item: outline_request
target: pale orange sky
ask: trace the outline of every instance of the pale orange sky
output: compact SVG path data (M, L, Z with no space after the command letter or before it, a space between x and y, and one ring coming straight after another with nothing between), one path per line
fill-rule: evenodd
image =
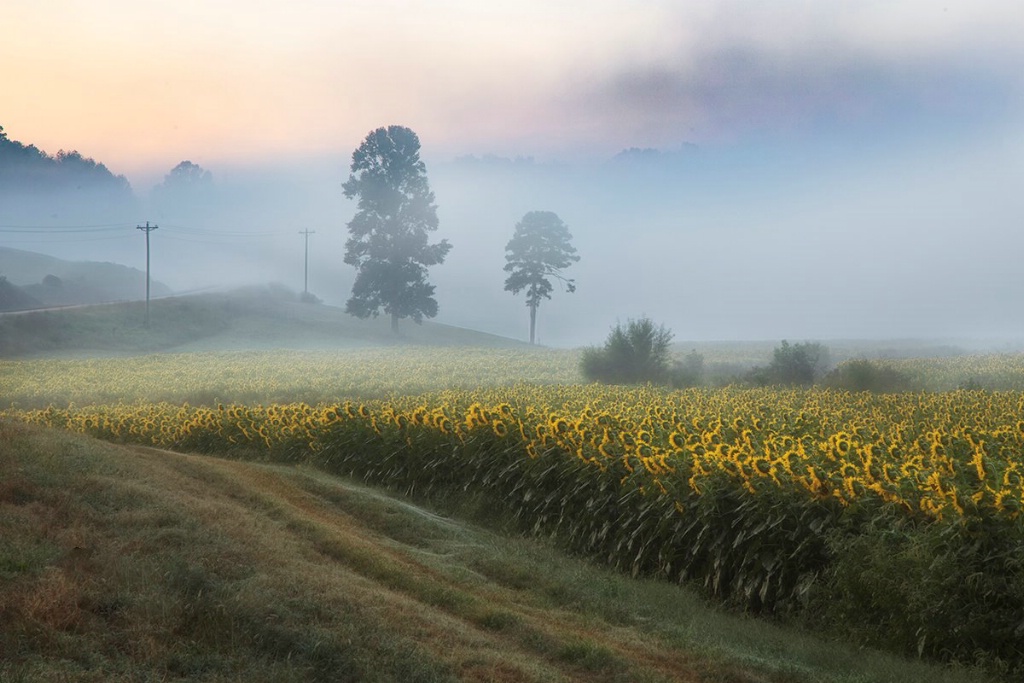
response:
M206 166L349 152L371 128L394 123L411 126L434 153L571 154L587 149L606 155L628 146L662 146L742 136L745 131L797 124L811 117L871 117L907 84L925 84L909 97L927 100L945 83L944 64L973 68L997 81L1001 100L1020 97L1018 30L1024 14L1016 2L949 2L941 13L932 2L798 2L782 4L734 1L633 3L626 0L479 3L468 0L323 2L158 0L15 0L0 23L0 122L10 137L52 152L74 148L130 178L162 173L186 157Z

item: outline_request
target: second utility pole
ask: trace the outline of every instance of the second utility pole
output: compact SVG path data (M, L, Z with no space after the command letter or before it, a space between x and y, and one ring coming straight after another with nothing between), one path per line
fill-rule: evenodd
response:
M137 226L137 229L145 231L146 237L146 298L145 321L145 327L149 328L150 322L150 231L158 229L157 225L150 226L148 220L145 226Z
M297 233L305 236L305 256L304 279L304 295L308 295L308 243L309 235L314 234L316 232L305 229Z

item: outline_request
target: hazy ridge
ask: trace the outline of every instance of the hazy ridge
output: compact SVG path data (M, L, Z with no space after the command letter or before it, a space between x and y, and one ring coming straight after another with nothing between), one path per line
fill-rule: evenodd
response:
M0 276L5 277L10 284L22 290L29 300L19 303L15 301L5 306L0 300L0 310L14 310L39 306L65 306L144 298L146 284L144 271L117 263L88 261L70 261L30 251L0 247ZM150 282L151 295L155 297L171 295L171 289L157 279Z

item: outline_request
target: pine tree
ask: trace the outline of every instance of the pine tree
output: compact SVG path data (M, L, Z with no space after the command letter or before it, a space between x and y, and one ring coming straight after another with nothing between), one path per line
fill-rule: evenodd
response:
M510 273L505 283L505 289L514 295L526 289L526 303L530 310L530 343L535 344L536 312L543 298L551 299L552 284L548 277L553 277L563 282L568 292L575 292L574 281L563 276L561 271L580 259L571 243L571 236L566 225L555 213L547 211L531 211L516 225L514 234L506 247L506 263L504 270Z

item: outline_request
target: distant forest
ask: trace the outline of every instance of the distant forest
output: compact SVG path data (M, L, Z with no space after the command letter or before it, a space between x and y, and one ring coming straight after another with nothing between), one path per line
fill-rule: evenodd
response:
M58 224L73 218L77 223L83 219L108 217L133 210L137 200L128 181L123 175L115 175L105 165L74 151L61 150L52 155L34 146L10 139L0 125L0 225L13 223L33 225Z

